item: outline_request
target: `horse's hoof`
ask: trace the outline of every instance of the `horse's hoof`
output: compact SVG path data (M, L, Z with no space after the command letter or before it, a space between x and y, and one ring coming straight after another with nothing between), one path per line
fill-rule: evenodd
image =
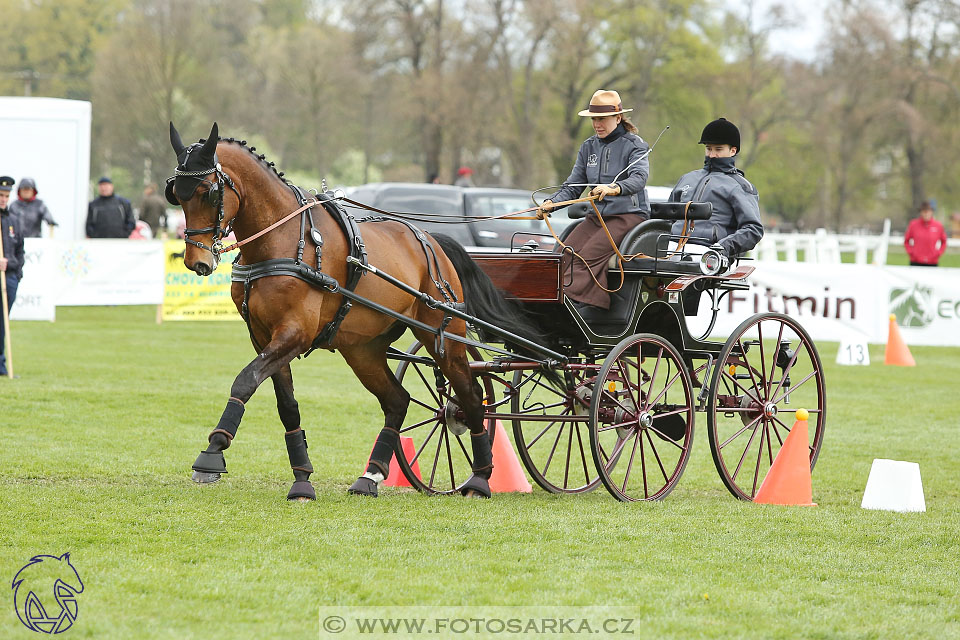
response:
M378 492L377 483L371 479L363 476L360 476L351 486L348 490L348 493L354 495L360 495L374 497L378 497Z
M202 485L215 483L221 479L221 473L216 473L193 471L192 475L192 479L194 482Z
M303 502L311 501L316 499L316 495L314 489L309 481L296 481L288 493L287 500L297 500Z
M492 494L487 479L473 473L457 490L465 497L471 497L490 498Z
M226 473L225 461L222 451L209 452L207 451L201 451L192 467L193 470L202 473L219 474Z

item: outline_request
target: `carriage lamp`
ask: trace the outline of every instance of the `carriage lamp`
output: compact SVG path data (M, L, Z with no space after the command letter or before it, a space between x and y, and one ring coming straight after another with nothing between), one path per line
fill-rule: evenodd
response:
M710 276L715 275L725 268L726 259L720 252L714 249L708 249L701 255L700 264L700 269L702 274Z

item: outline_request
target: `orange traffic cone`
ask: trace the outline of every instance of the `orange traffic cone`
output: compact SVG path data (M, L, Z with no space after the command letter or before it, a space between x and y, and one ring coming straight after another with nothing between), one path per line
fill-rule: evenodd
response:
M915 361L901 335L897 324L895 314L890 314L889 325L888 340L885 351L885 364L889 365L906 366L916 366Z
M808 434L808 410L801 409L796 412L796 421L778 453L754 499L755 503L802 506L817 506L812 501L812 488L809 453Z
M522 466L500 421L496 420L496 430L493 447L493 460L494 468L489 483L492 492L497 493L513 492L532 493L532 488L525 475Z
M411 485L400 469L395 454L391 458L389 466L389 473L383 484L384 486L397 487L411 487ZM401 445L405 456L408 461L412 460L416 454L414 442L411 437L400 436ZM413 472L420 479L419 461L415 461L412 466ZM369 456L367 463L369 466Z

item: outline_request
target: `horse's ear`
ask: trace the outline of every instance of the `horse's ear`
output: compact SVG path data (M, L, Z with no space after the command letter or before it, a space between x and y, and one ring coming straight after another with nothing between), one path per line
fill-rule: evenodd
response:
M210 134L200 151L200 156L211 161L213 160L216 150L217 144L219 140L217 123L215 122L212 127Z
M185 148L181 140L180 134L178 133L171 120L170 125L170 139L171 143L176 155L178 156L182 153Z

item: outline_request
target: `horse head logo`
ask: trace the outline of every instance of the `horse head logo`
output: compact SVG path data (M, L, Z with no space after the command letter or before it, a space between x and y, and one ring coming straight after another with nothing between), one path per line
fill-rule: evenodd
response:
M66 553L60 556L42 555L34 556L27 565L20 569L14 578L12 585L17 615L21 622L32 631L48 634L60 633L71 627L78 615L77 595L83 592L84 586L76 570L70 561L70 554Z
M891 290L890 299L890 311L896 315L898 325L904 327L926 327L934 320L934 309L933 290L928 287L922 287L917 283L911 288L895 288Z

